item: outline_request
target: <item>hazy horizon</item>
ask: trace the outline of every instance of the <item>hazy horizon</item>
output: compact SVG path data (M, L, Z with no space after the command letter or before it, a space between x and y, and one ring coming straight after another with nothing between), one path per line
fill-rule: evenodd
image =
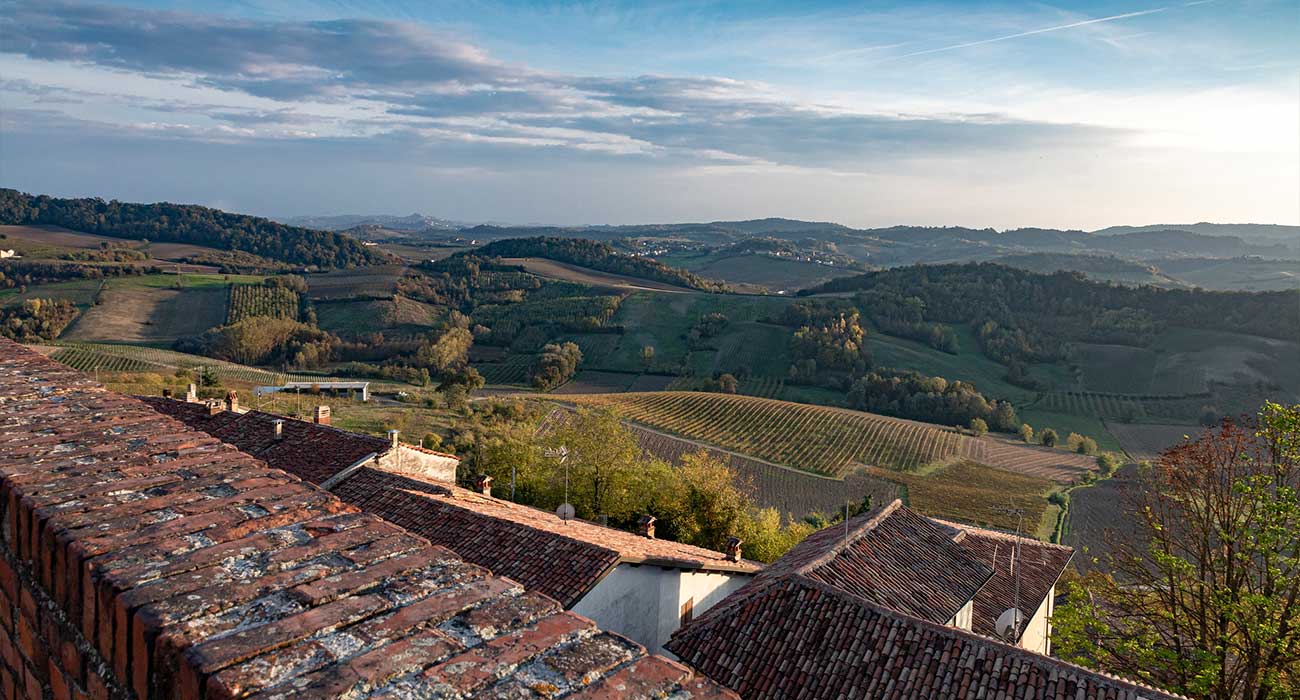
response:
M1300 7L1291 2L1066 3L1060 6L952 2L896 3L570 3L240 2L135 0L106 3L0 1L0 184L37 194L194 203L276 218L343 212L419 212L446 219L575 226L782 218L834 222L857 228L910 225L1097 230L1109 226L1204 222L1300 225L1300 47L1294 40Z

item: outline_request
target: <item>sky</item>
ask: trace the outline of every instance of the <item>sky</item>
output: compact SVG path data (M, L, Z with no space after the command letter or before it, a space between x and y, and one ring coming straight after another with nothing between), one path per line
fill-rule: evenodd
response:
M571 225L702 221L780 216L867 227L903 224L1096 229L1111 225L1208 221L1300 224L1300 0L1072 2L797 2L678 0L659 2L199 0L111 2L0 0L0 186L53 195L196 203L260 215L418 212L454 220Z

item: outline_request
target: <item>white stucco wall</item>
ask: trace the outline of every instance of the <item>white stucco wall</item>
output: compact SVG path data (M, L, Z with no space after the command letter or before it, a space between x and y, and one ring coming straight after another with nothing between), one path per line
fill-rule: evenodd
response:
M419 474L429 478L451 484L455 484L459 460L455 458L432 454L418 450L401 444L397 450L389 450L380 456L375 466L389 471Z
M649 565L621 564L573 606L572 611L595 621L600 627L623 635L645 646L651 653L668 654L662 647L680 624L682 606L689 600L693 601L694 617L698 616L748 581L748 576L709 572L684 571Z
M1050 638L1051 634L1050 619L1053 611L1055 592L1053 587L1029 620L1018 644L1024 649L1046 655L1050 654Z
M965 604L946 624L948 625L970 631L973 624L973 599Z

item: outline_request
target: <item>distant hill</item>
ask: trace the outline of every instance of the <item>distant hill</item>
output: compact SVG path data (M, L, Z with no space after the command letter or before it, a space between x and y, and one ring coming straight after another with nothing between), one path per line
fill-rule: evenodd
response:
M471 224L442 219L417 213L405 216L348 214L334 215L314 215L287 217L282 221L289 225L332 231L341 231L361 227L376 227L400 231L444 230L451 231L470 226Z
M554 237L534 237L530 238L498 240L468 253L458 253L456 257L471 254L483 257L504 258L543 258L624 276L640 278L703 291L729 291L724 283L706 279L687 271L671 267L653 259L621 254L605 243L590 240Z
M1061 253L1027 253L996 258L992 262L1039 273L1048 274L1060 271L1078 271L1093 279L1124 284L1148 284L1170 287L1185 287L1190 285L1163 273L1157 266L1110 256Z
M290 264L326 268L345 268L377 263L386 259L385 254L367 249L356 240L337 233L284 225L265 218L231 213L202 206L165 203L142 204L107 201L98 198L68 199L31 195L11 189L0 189L0 224L60 226L75 231L125 239L191 244L225 250L239 251Z
M1140 226L1114 226L1094 231L1094 234L1103 236L1152 231L1178 230L1208 235L1223 236L1236 236L1246 240L1268 242L1278 242L1290 244L1294 248L1300 245L1300 226L1294 226L1271 224L1225 224L1201 222L1192 224L1160 224Z

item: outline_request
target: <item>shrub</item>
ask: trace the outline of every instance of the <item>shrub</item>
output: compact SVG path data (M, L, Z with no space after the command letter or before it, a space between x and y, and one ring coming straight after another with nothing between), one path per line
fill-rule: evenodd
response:
M988 425L982 418L973 418L970 422L970 430L977 436L985 436L988 432Z
M1018 429L1018 433L1021 440L1026 443L1032 443L1034 436L1034 429L1028 423L1022 423Z
M1048 428L1041 431L1039 438L1042 445L1050 447L1055 447L1059 441L1059 437L1057 433L1054 429Z

